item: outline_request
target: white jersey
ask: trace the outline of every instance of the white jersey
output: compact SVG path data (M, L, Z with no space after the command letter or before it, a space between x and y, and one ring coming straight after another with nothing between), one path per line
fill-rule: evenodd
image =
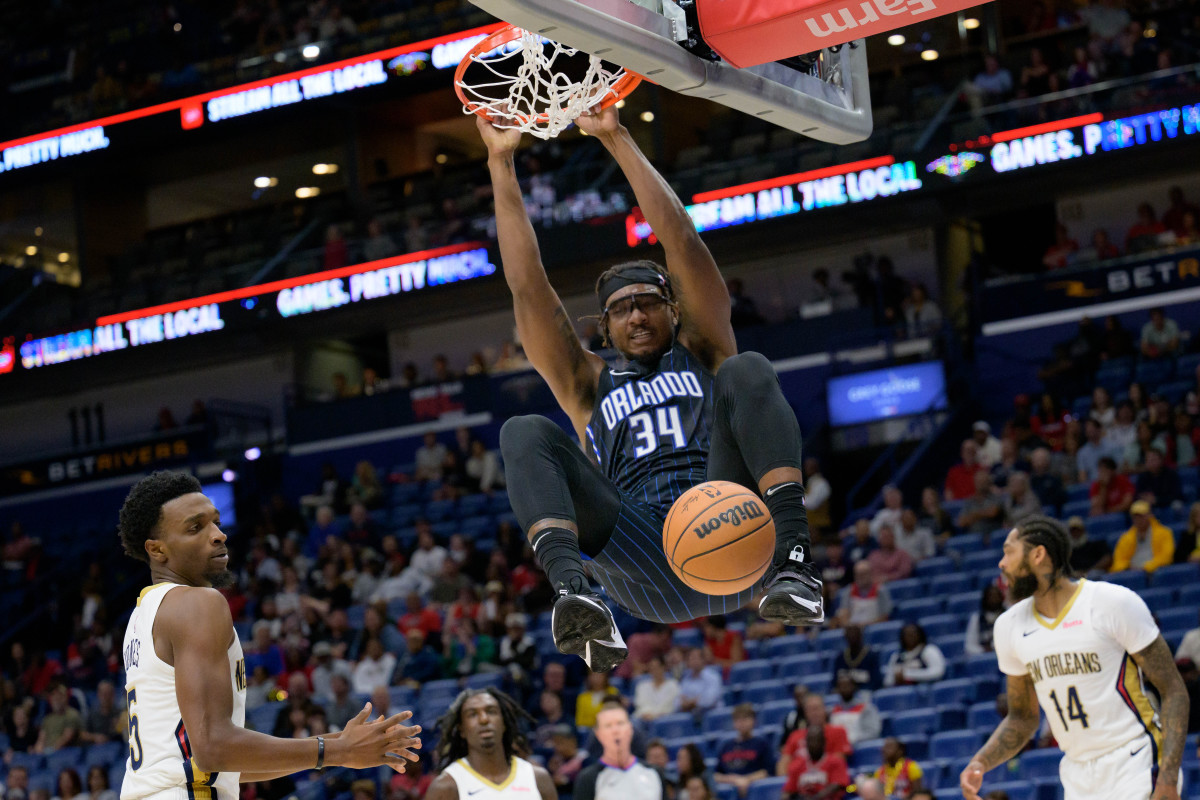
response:
M126 773L121 789L121 800L138 800L164 792L188 800L237 800L239 793L239 773L205 773L196 768L176 696L175 669L161 660L156 654L153 637L154 622L163 597L180 584L160 583L142 590L128 624L124 640L123 657L126 674L126 695L129 717L129 754L126 761ZM246 677L242 648L235 631L227 652L233 696L232 723L244 728Z
M1031 597L1017 603L1001 615L994 624L994 645L1001 671L1012 676L1029 675L1058 744L1070 760L1087 761L1105 755L1142 736L1150 735L1156 764L1161 746L1161 731L1157 711L1144 687L1142 676L1131 655L1147 648L1160 634L1144 601L1132 590L1112 583L1081 580L1075 593L1054 621L1045 619L1035 611Z
M539 800L540 796L532 762L513 756L508 778L497 785L480 774L471 767L465 758L461 758L448 766L444 771L454 779L457 788L459 800L516 800L520 798Z

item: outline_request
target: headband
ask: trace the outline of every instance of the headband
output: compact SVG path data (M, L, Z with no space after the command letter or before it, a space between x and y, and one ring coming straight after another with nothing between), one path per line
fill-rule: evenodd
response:
M641 266L634 266L625 269L604 281L598 289L597 294L602 311L607 304L607 300L618 290L626 286L640 284L650 284L662 288L664 297L669 298L666 276L651 267Z

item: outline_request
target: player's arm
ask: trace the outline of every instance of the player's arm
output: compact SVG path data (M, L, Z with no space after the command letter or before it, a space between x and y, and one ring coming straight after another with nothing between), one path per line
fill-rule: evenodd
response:
M1190 705L1188 692L1168 646L1161 634L1149 646L1133 655L1134 660L1145 676L1160 693L1160 716L1163 734L1163 740L1158 779L1154 798L1165 797L1177 797L1174 793L1177 782L1186 739ZM1169 790L1172 794L1160 794L1160 790Z
M487 162L493 188L499 248L505 278L513 297L517 328L526 356L548 385L578 431L585 427L590 417L599 375L606 363L583 347L557 294L550 283L540 258L540 251L534 230L529 220L515 169L514 153L520 139L520 131L497 129L481 117L476 117L477 126L489 153Z
M232 723L233 695L226 652L233 635L232 619L226 599L215 590L192 588L173 590L162 602L155 626L165 639L175 671L177 700L197 768L205 772L254 772L258 774L283 775L316 768L319 743L314 739L283 739L248 730ZM421 729L398 725L411 716L411 711L368 723L369 703L342 736L325 739L324 764L362 768L385 764L401 764L418 756L409 749L419 746L419 740L413 738ZM270 773L262 773L263 766L270 766Z
M425 800L458 800L458 792L456 784L452 776L444 772L434 779L427 790L425 796Z
M966 800L978 800L984 773L1017 755L1036 732L1039 725L1038 700L1032 679L1027 675L1007 675L1008 713L988 740L974 756L960 776L960 786Z
M686 346L710 358L714 369L725 359L737 353L737 345L730 320L731 306L727 287L713 258L675 192L639 149L627 129L620 125L615 106L595 114L582 116L576 122L582 130L597 137L616 160L633 191L640 209L665 251L666 263L681 310L680 336Z
M545 768L540 766L534 765L534 774L537 787L542 800L558 800L558 791L553 778Z

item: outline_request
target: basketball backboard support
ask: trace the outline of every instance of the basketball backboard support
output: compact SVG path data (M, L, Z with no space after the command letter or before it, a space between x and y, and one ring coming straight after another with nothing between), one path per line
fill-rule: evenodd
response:
M866 139L873 130L865 47L861 40L821 51L809 69L798 69L776 62L743 69L697 56L679 44L689 37L684 11L671 0L470 0L474 5L505 21L550 39L592 54L637 73L666 89L716 102L820 141L844 145Z

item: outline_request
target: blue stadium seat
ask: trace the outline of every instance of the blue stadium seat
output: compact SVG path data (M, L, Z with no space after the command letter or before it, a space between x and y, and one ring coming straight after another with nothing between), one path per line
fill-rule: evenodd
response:
M1175 377L1181 380L1189 379L1194 380L1197 366L1200 365L1200 353L1191 353L1180 355L1176 360L1174 373Z
M953 661L963 656L965 646L964 635L961 631L958 633L941 636L931 640L933 644L936 644L948 661ZM965 624L960 627L965 631Z
M788 715L796 706L793 700L775 700L766 702L758 708L757 713L758 722L763 725L781 725ZM777 685L776 694L780 693Z
M895 603L923 597L928 591L928 581L918 578L911 578L887 582L887 589Z
M775 670L774 665L766 659L743 661L732 665L727 681L729 685L736 686L769 679L773 677Z
M1139 592L1139 594L1152 612L1157 614L1175 607L1176 603L1176 590L1172 587L1148 589Z
M835 676L830 672L822 672L804 676L803 681L796 682L803 682L810 691L823 695L831 692Z
M466 517L460 520L459 524L463 533L475 540L476 547L479 548L479 540L490 536L495 527L495 520L489 515L483 514L479 515Z
M453 697L457 695L460 690L457 679L442 679L440 680L428 681L421 686L420 697L422 701L432 698L442 696L448 696Z
M124 742L111 741L92 745L87 749L84 763L87 768L98 765L104 767L125 759L126 755L126 746Z
M393 505L399 505L409 503L420 496L420 485L415 483L402 483L394 485L391 495L391 500Z
M973 704L968 708L966 720L966 727L974 729L984 727L989 727L993 728L999 724L1001 718L997 712L994 700L986 700Z
M46 790L50 796L58 796L56 780L57 773L46 770L29 774L29 786L31 793L40 789Z
M703 636L702 631L698 628L693 627L674 631L672 637L672 644L684 648L703 647Z
M1090 484L1082 483L1079 484L1074 484L1066 488L1067 501L1089 501Z
M1141 570L1127 570L1122 572L1112 573L1104 576L1104 580L1131 589L1136 592L1146 588L1147 582L1147 576L1145 572Z
M812 642L813 650L817 652L831 653L839 651L845 647L844 632L834 629L823 629L818 633L816 637Z
M84 748L77 746L72 746L59 749L45 756L45 769L55 776L63 769L70 767L77 768L84 758ZM56 790L51 794L57 794Z
M125 774L125 763L116 763L111 766L108 771L110 787L113 790L119 795Z
M246 713L246 723L257 732L271 734L279 711L287 705L286 701L279 701L264 704Z
M1157 615L1162 631L1172 631L1178 629L1191 629L1197 626L1198 613L1195 607L1189 608L1178 608L1162 612Z
M1012 782L994 783L985 783L984 788L986 792L1001 791L1005 792L1009 800L1037 800L1035 793L1036 786L1031 782L1025 781L1010 781Z
M925 631L928 640L936 637L952 635L956 632L963 632L966 628L965 620L957 614L941 614L937 615L918 618L918 623Z
M769 777L754 782L750 786L746 796L746 800L779 800L782 794L782 790L783 786L786 781L786 777Z
M897 737L905 747L907 756L915 760L922 761L927 759L929 751L929 737L922 734L910 734L908 735L902 735Z
M917 686L903 686L902 687L884 688L875 692L872 699L877 708L882 712L895 712L915 709L922 705L922 696Z
M363 626L366 606L361 604L348 606L345 611L347 615L348 623L351 629L361 629Z
M669 739L695 736L697 732L694 717L691 713L682 712L680 713L668 714L651 721L649 728L650 737Z
M933 595L943 597L969 591L973 588L970 575L962 573L952 573L935 577L929 590Z
M935 576L940 574L944 574L956 570L956 565L953 559L945 556L928 558L918 562L914 570L914 576L919 577Z
M1098 538L1106 538L1110 533L1126 531L1129 527L1128 516L1121 512L1116 512L1087 518L1086 525L1089 535Z
M417 698L417 692L412 688L405 686L390 686L388 690L390 708L398 710L411 708L415 705Z
M981 590L977 587L970 590L949 595L946 599L945 608L952 610L960 610L964 612L972 612L979 608L981 600ZM971 575L967 575L968 581L975 585Z
M716 800L739 800L739 796L737 790L733 785L721 784L716 787Z
M830 667L831 659L829 654L817 653L810 653L783 658L778 661L776 676L787 688L799 682L804 682L805 677L809 675L827 671Z
M1200 607L1200 581L1178 588L1178 604L1182 607Z
M424 508L424 516L431 522L440 522L455 516L456 505L456 501L452 500L434 500L427 503Z
M960 704L940 704L935 706L935 711L938 718L938 730L950 730L959 729L965 726L965 715L963 706Z
M850 758L850 766L858 769L875 771L882 763L881 751L884 739L862 740L856 744Z
M1038 800L1063 800L1064 796L1064 791L1059 778L1056 777L1052 778L1043 778L1033 781L1035 788L1035 795Z
M1041 778L1057 778L1059 774L1059 764L1063 753L1057 748L1043 748L1026 752L1019 757L1019 774L1022 779L1032 781Z
M898 712L890 716L890 727L891 735L899 737L913 735L920 735L927 736L936 731L938 722L938 714L931 708L920 708L912 710Z
M763 656L768 659L774 659L811 652L812 648L807 636L802 634L794 634L767 640ZM676 642L678 643L678 632L676 632Z
M1200 567L1195 563L1186 563L1184 564L1175 564L1161 567L1153 573L1151 579L1152 585L1156 588L1185 586L1200 581Z
M990 653L968 656L964 663L967 677L974 678L995 678L999 671L996 656Z
M733 730L732 723L732 708L721 707L709 710L705 715L703 719L702 728L705 733L721 733L726 734Z
M944 605L944 598L938 597L923 597L901 603L897 603L893 616L903 621L914 621L918 618L942 613ZM898 638L893 641L898 642Z
M485 494L480 493L463 496L465 497L460 498L458 510L460 516L466 516L480 514L485 514L490 502L489 496Z
M866 643L876 647L895 645L899 639L899 633L905 624L904 620L890 620L876 623L866 628L864 636ZM914 602L910 600L908 603Z
M947 539L944 546L946 550L964 554L977 551L983 548L983 538L981 534L977 533L965 533L952 536Z
M932 736L929 743L929 750L935 758L968 758L974 754L978 748L981 740L975 731L962 730L937 733Z
M404 503L406 504L396 505L392 510L390 520L391 527L396 528L412 525L415 520L422 515L422 505L413 503Z
M747 640L743 642L743 651L747 660L763 658L765 649L763 640ZM740 633L744 633L744 630Z
M488 508L494 513L507 513L512 511L507 491L495 491L491 496Z
M1079 516L1086 517L1089 513L1091 508L1089 499L1085 498L1078 500L1071 500L1063 504L1061 511L1062 517Z
M504 673L498 672L485 672L481 673L477 673L467 676L464 682L467 689L473 689L494 688L499 689L503 688L504 682Z
M997 542L993 539L992 548L970 553L961 560L961 569L965 572L975 572L987 569L995 570L1003 554L1001 549L997 546Z
M1190 487L1195 488L1200 482L1200 467L1196 466L1180 466L1176 471L1181 483L1185 488Z
M780 686L780 680L772 679L773 680L759 681L741 685L740 689L739 702L752 703L757 707L761 705L778 699L785 688Z

